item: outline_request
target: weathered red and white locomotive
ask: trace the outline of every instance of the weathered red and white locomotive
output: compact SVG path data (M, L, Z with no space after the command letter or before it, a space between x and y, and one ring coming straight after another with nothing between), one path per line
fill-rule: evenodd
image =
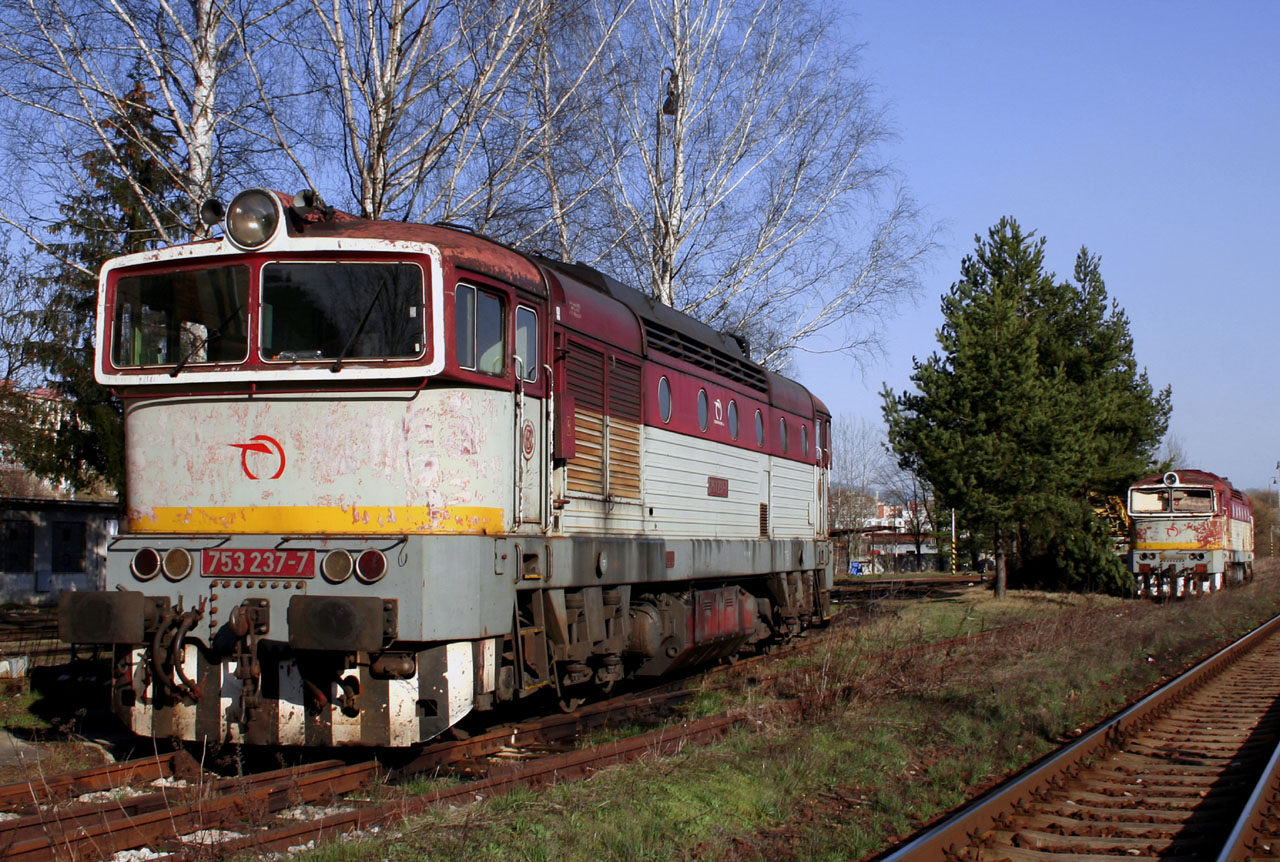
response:
M61 636L72 643L113 645L113 709L139 735L260 744L404 746L431 739L474 710L549 690L567 705L628 675L657 675L791 636L827 615L832 571L825 530L830 414L808 390L751 362L744 345L590 269L532 256L450 227L362 220L331 210L309 194L294 198L255 188L238 195L226 210L223 237L120 258L104 266L99 285L96 377L118 395L125 407L127 528L110 544L106 591L64 594L58 611Z
M1240 583L1252 578L1254 553L1253 506L1248 496L1233 488L1226 479L1205 471L1184 469L1144 478L1130 487L1127 507L1131 525L1130 560L1140 596L1176 596L1219 589L1226 583Z

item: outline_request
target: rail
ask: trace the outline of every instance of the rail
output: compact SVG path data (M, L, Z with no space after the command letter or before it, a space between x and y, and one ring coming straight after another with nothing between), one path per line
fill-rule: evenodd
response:
M1075 859L1088 852L1088 858L1129 858L1163 854L1149 849L1206 840L1201 836L1189 836L1184 823L1164 837L1151 837L1158 819L1153 816L1144 825L1136 802L1121 820L1138 828L1130 830L1095 819L1084 837L1073 839L1071 818L1042 813L1032 815L1040 803L1055 796L1068 799L1068 785L1090 770L1099 771L1098 763L1106 756L1137 748L1185 765L1189 785L1199 782L1182 803L1194 807L1214 789L1238 782L1238 776L1229 782L1206 766L1203 771L1191 768L1202 761L1226 769L1257 761L1256 736L1274 732L1275 693L1257 711L1271 725L1265 732L1243 720L1239 728L1246 738L1235 756L1225 754L1227 742L1211 744L1223 750L1222 756L1194 756L1188 751L1173 754L1138 738L1143 728L1167 717L1175 704L1187 700L1247 656L1266 645L1280 629L1279 615L1046 758L879 858L883 862L903 862L907 860L1044 859L1061 852ZM1136 792L1110 788L1105 793L1134 800L1141 794L1158 794L1153 785ZM1204 708L1219 726L1229 724L1218 702ZM1170 796L1160 802L1168 809L1175 808ZM1193 739L1174 740L1189 749ZM1133 785L1141 789L1143 778L1139 772ZM1232 735L1220 728L1222 740ZM1249 827L1236 827L1243 836ZM1137 838L1124 837L1136 831ZM1233 860L1243 856L1223 856Z

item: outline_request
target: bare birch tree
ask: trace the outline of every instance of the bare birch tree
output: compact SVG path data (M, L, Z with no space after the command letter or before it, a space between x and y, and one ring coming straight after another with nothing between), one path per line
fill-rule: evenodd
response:
M834 531L856 531L851 534L850 555L856 557L861 554L859 529L876 514L877 494L883 485L890 467L884 428L863 418L855 420L843 415L834 418L830 432L832 459L828 522Z
M613 43L636 0L585 0L554 5L517 81L518 86L509 88L507 98L510 135L495 142L506 150L511 180L503 187L507 199L469 217L482 228L518 246L531 247L566 260L574 260L579 249L610 235L617 235L611 209L605 203L610 179L618 154L603 154L595 147L596 127L603 119L598 82L616 74L602 65L617 59ZM486 156L484 164L502 163Z
M937 531L933 522L933 495L926 483L916 472L892 463L892 459L886 457L888 471L883 479L886 501L901 509L905 528L913 543L915 555L913 571L921 571L923 566L923 548L931 533L936 535Z
M500 133L504 95L539 34L552 3L541 0L311 0L312 29L303 28L298 48L306 55L318 89L329 94L324 104L336 127L342 130L341 148L353 195L363 216L377 219L385 216L454 218L475 209L477 201L493 195L488 186L510 172L508 164L489 164L486 177L470 171L486 137Z
M800 343L826 333L830 348L855 352L874 346L876 328L848 325L880 314L917 285L916 264L932 243L911 200L899 190L878 149L889 137L887 126L857 68L857 54L843 43L834 17L818 6L781 0L638 0L604 62L598 86L601 120L592 126L597 164L611 171L605 195L614 212L608 244L589 237L571 256L600 262L646 288L655 299L755 341L757 358L777 368Z
M24 171L25 184L1 217L40 244L41 212L20 205L33 197L47 203L47 191L66 196L86 181L77 164L86 151L106 151L124 167L131 157L119 151L118 132L149 158L162 159L173 182L183 191L182 211L149 211L150 228L165 242L176 240L175 229L201 234L197 210L231 174L262 176L264 159L250 163L248 152L265 149L273 160L290 145L272 124L258 121L272 110L270 100L278 90L263 87L250 53L278 28L287 26L285 0L5 0L0 5L0 93L12 123L24 132L13 138L9 166ZM153 151L145 135L132 135L112 124L112 118L128 115L135 82L141 82L158 125L182 143L175 153ZM134 194L144 207L154 207L153 197L134 180Z

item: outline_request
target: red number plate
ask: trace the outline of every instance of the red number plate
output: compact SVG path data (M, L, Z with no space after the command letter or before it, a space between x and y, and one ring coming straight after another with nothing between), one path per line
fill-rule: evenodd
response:
M234 549L207 549L202 551L202 575L209 577L258 577L313 578L315 570L315 552L310 550Z

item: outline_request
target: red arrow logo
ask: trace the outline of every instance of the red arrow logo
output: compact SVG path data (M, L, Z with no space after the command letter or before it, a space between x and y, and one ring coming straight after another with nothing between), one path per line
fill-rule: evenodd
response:
M240 449L242 468L246 476L252 480L261 478L250 469L249 462L249 452L273 454L278 458L278 469L268 478L277 479L284 473L286 458L282 445L273 437L266 435L257 435L247 443L228 444L232 447Z

